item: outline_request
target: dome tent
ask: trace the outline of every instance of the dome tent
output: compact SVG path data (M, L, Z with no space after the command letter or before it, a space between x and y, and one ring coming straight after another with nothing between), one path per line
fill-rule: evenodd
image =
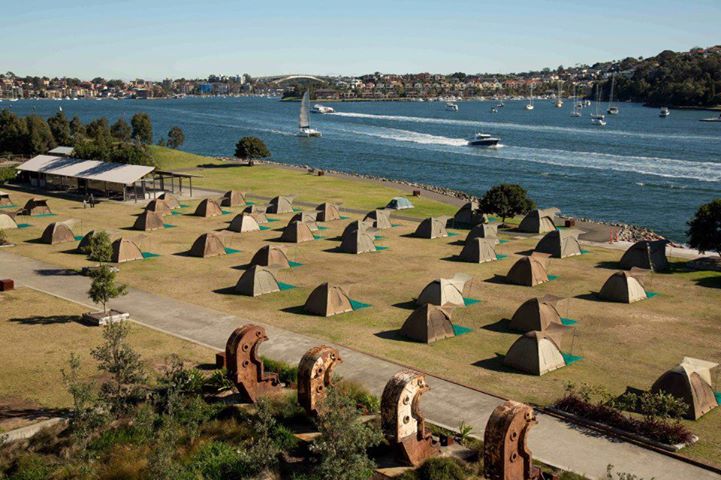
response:
M252 214L242 213L235 216L229 225L228 230L241 233L246 232L250 232L261 231L260 227L258 223Z
M647 298L647 295L640 280L628 272L620 271L612 274L604 284L599 293L599 297L604 300L623 303L633 303Z
M138 216L134 224L133 229L137 230L146 231L151 231L164 228L164 224L163 219L158 213L152 211L146 210Z
M350 231L345 231L343 234L340 250L347 253L358 254L372 252L376 251L373 235L367 231L362 229L357 229Z
M540 376L567 365L559 348L560 332L549 330L545 331L531 331L526 333L517 339L511 346L505 356L503 363L508 366L527 373Z
M542 298L532 298L524 302L516 311L513 315L510 321L509 328L515 330L523 332L534 331L543 331L552 326L562 326L561 316L556 305L561 298L548 295Z
M253 265L244 272L235 286L235 291L240 294L254 297L270 293L279 292L280 288L278 281L272 271L265 267Z
M537 209L530 212L523 218L519 225L518 230L522 232L540 234L549 232L555 230L556 227L553 221L553 213L556 209L549 209L543 210Z
M0 213L0 230L16 229L18 228L17 224L12 216L4 213Z
M266 210L267 213L280 214L293 212L293 198L288 196L277 196L270 201Z
M665 392L684 402L689 408L684 416L689 419L696 420L719 405L713 390L710 370L718 366L717 363L686 357L680 364L661 375L650 388L653 393Z
M53 222L47 226L42 234L40 241L46 244L53 245L61 243L71 242L75 241L75 237L68 224L61 222Z
M635 267L655 271L668 271L669 265L666 255L666 246L669 242L666 240L661 240L651 241L644 240L637 242L626 250L620 261L620 267L625 270L629 270Z
M3 207L9 207L14 206L14 205L10 197L9 193L1 191L0 192L0 206Z
M188 254L195 257L206 258L216 256L226 255L226 252L223 240L216 232L211 232L200 235L194 242Z
M315 239L308 225L302 222L295 221L288 224L283 230L280 240L284 242L295 243L300 243L314 240Z
M77 248L77 252L85 254L90 254L90 244L93 237L95 236L96 232L95 230L90 230L83 236L79 243Z
M465 240L466 244L476 238L483 238L487 239L492 240L494 244L500 243L497 235L498 224L481 223L473 227L468 234Z
M575 230L567 230L554 230L547 233L537 244L535 248L535 252L545 253L555 258L564 258L577 255L581 255L581 248L578 239L579 231Z
M158 196L158 199L162 200L172 209L177 209L181 207L179 200L176 196L168 192L165 192Z
M220 201L220 205L224 207L238 207L246 205L246 197L245 193L235 190L226 191Z
M548 260L548 255L535 253L533 255L521 257L510 269L506 277L508 282L513 284L532 287L549 281L547 272Z
M458 273L449 279L438 279L434 280L424 287L416 300L417 305L430 304L440 306L465 306L463 291L466 283L472 278L464 274Z
M48 205L47 200L43 199L31 198L26 202L25 206L21 209L21 213L25 215L35 216L38 215L48 215L52 214L52 213Z
M357 220L352 222L351 222L345 227L341 237L342 238L347 234L351 233L356 230L364 232L373 233L377 232L378 229L372 226L370 222Z
M296 222L301 222L307 224L311 231L318 231L319 229L317 222L317 211L304 211L296 213L290 220L289 223Z
M478 200L473 200L466 203L454 214L453 221L453 227L472 227L481 224L487 223L487 218L480 209Z
M376 209L367 213L364 218L363 221L367 223L374 228L380 230L392 228L392 225L390 219L390 214L385 210L380 209Z
M307 299L304 305L304 309L309 313L326 317L353 311L350 297L342 287L335 285L331 285L328 283L323 283L313 290Z
M216 200L210 199L205 199L200 202L195 211L194 215L206 218L218 216L222 215L223 213L219 205Z
M264 224L269 222L269 221L265 213L265 208L255 205L248 205L243 211L243 212L251 215L255 219L258 224Z
M285 251L282 247L273 245L266 245L262 247L255 253L250 262L251 265L256 265L275 268L290 268L290 261Z
M476 238L468 242L466 242L458 258L462 261L476 263L483 263L497 260L498 258L495 251L493 239Z
M446 230L447 217L430 217L421 221L414 233L413 236L419 238L431 239L444 237L448 237L448 233Z
M405 197L393 197L389 202L386 207L387 208L397 210L414 208L413 204Z
M159 215L163 216L171 214L172 209L169 204L165 201L161 199L154 199L148 203L144 210L146 210L158 213Z
M332 203L325 202L317 206L316 205L317 217L317 221L328 222L342 219L341 218L340 212L338 206Z
M140 260L144 258L141 250L136 243L128 239L123 238L119 238L112 242L112 252L111 261L115 263L123 263L131 261Z
M400 330L401 335L420 342L431 343L441 339L453 337L455 334L451 320L450 313L438 306L429 304L425 304L413 311L405 321Z

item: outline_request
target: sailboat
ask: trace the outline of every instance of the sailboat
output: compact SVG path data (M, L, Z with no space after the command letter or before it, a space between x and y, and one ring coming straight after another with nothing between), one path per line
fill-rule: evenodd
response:
M596 113L591 115L592 124L600 126L606 126L605 116L599 113L600 97L600 86L597 82L596 87L595 112Z
M580 110L582 106L577 100L576 88L577 88L575 84L574 83L573 90L573 109L571 113L571 117L581 117L581 113Z
M607 112L610 115L616 115L620 112L619 111L618 107L614 106L613 105L613 95L615 83L615 72L612 76L610 92L609 97L609 103L608 107Z
M558 85L558 91L555 103L555 107L558 108L562 108L563 106L562 94L561 87L561 83L559 80Z
M309 109L309 92L310 91L306 90L302 98L300 111L299 116L299 130L296 136L303 137L321 137L321 132L310 127Z
M529 111L534 109L533 100L533 88L534 86L532 82L530 88L530 93L529 102L525 107L526 110L530 110Z

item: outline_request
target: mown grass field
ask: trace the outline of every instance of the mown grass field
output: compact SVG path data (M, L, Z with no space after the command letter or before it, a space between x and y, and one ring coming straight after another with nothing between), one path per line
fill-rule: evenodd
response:
M30 219L33 227L9 232L10 239L18 244L10 251L73 269L89 264L85 257L71 252L76 244L44 245L32 242L52 220L77 219L76 235L98 228L136 240L144 251L158 253L160 257L121 265L120 279L135 287L184 300L352 347L499 395L543 405L561 396L566 381L606 386L613 394L621 394L629 386L647 389L660 374L688 355L721 363L721 274L684 271L680 260L674 262L674 274L652 274L647 280L647 289L659 293L655 298L629 305L600 302L594 296L614 269L622 252L593 247L589 254L560 260L552 258L549 270L558 279L534 288L508 285L498 281L519 257L533 248L538 239L507 235L497 251L508 259L480 265L452 261L465 234L445 239L425 240L406 237L415 229L416 223L394 220L400 226L380 233L384 238L376 243L390 249L356 256L332 251L340 242L336 239L347 223L360 217L349 213L349 220L325 223L324 239L287 247L290 258L304 266L278 272L278 279L298 288L252 299L224 292L237 282L253 253L266 243L281 244L276 241L291 214L275 216L279 221L269 224L272 230L243 234L226 232L226 245L242 253L203 260L182 255L201 233L225 230L233 215L206 219L187 215L166 216L166 221L177 227L148 233L128 230L143 205L104 203L93 209L84 209L78 203L54 198L49 202L58 217ZM564 336L562 350L584 357L580 362L537 378L509 370L502 365L501 357L519 335L505 330L504 323L526 299L547 294L570 298L561 314L579 322ZM366 182L311 176L290 170L265 166L204 169L197 185L203 187L246 190L265 196L293 193L302 201L341 201L348 208L369 208L383 204L398 191ZM459 272L473 276L464 295L482 302L452 311L454 323L473 329L471 333L429 345L405 341L395 333L412 310L409 304L429 281ZM348 286L352 299L373 305L369 308L330 318L313 317L297 312L312 289L324 281ZM700 442L682 453L721 463L721 408L689 426L702 437ZM425 199L425 211L452 213L455 208ZM29 195L13 193L16 203L22 204ZM185 212L193 212L197 201L187 201Z

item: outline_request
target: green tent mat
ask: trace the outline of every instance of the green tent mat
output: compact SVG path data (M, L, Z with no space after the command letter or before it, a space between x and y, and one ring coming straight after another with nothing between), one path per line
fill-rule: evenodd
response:
M570 365L581 360L582 360L583 357L561 352L563 358L566 364L566 365Z
M290 268L296 268L302 266L303 264L298 262L290 261L289 262Z
M447 236L450 237L454 237L459 235L458 233L454 232L447 232Z
M12 208L16 208L18 206L14 204L10 204L8 205L4 205L0 206L0 209Z
M314 239L317 240L323 239L326 237L319 235L313 235Z
M551 281L555 280L560 277L558 275L554 275L548 274L547 276L550 282Z
M351 218L347 216L346 216L340 216L341 221L342 220L347 220Z
M181 203L180 206L180 208L188 208L189 206L190 205L184 204Z
M175 216L182 215L183 215L183 212L180 212L176 210L172 210L174 211L171 211L171 215Z
M468 333L469 333L473 330L471 328L465 327L458 325L453 324L453 330L455 335L458 336Z
M508 258L508 255L502 254L496 254L496 259L498 260L502 260Z
M83 239L85 237L82 235L76 235L75 237L74 235L74 240L79 241Z
M386 239L384 238L386 237L379 235L375 235L374 238L374 240L378 241Z
M149 252L142 252L143 259L146 259L158 257L161 255Z
M561 317L561 323L565 326L569 326L574 325L578 322L576 320L564 317Z
M492 216L488 216L487 219L489 223L493 222L497 222L498 221L497 217Z
M715 392L715 396L717 401L717 404L718 402L720 406L721 404L721 392Z
M44 214L33 215L31 216L35 218L50 217L57 216L57 214L53 213L48 213Z
M556 230L563 230L568 228L564 226L563 226L558 226L557 225Z
M580 251L582 255L589 254L590 254L590 251L582 249Z
M276 222L280 221L279 219L267 217L268 222Z
M654 292L646 291L646 295L648 299L653 298L661 294Z
M370 307L372 305L356 301L351 299L350 302L352 307L354 311L357 310Z
M501 239L499 239L499 244L502 244L509 243L509 240Z
M259 227L261 231L265 231L270 229L270 227L264 226L260 225L262 226L259 226Z
M177 225L167 224L163 224L163 228L167 229L170 228L175 228L176 226Z
M255 202L251 201L246 201L246 206L250 206L255 205Z
M293 212L297 213L302 211L302 209L294 207L292 209Z
M465 306L470 306L481 302L481 300L470 298L463 297L464 303Z
M224 249L226 254L230 255L231 254L236 254L242 252L239 250L226 247Z
M330 228L323 226L318 226L318 230L322 231L327 230Z
M393 228L400 227L403 225L397 224L391 224L392 229Z
M224 215L228 215L232 214L232 212L228 210L221 210L221 214Z
M289 290L295 288L295 286L293 285L287 284L282 282L278 282L278 285L281 291L284 291Z
M17 226L20 229L22 229L31 227L31 224L23 223L17 224Z
M391 247L385 246L375 246L377 252L378 251L388 250Z

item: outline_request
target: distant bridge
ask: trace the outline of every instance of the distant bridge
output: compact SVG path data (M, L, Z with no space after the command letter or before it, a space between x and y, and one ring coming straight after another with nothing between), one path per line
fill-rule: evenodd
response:
M257 80L279 84L298 79L304 79L316 81L322 83L327 83L327 80L310 75L300 74L293 74L289 75L275 76L262 77L258 77Z

